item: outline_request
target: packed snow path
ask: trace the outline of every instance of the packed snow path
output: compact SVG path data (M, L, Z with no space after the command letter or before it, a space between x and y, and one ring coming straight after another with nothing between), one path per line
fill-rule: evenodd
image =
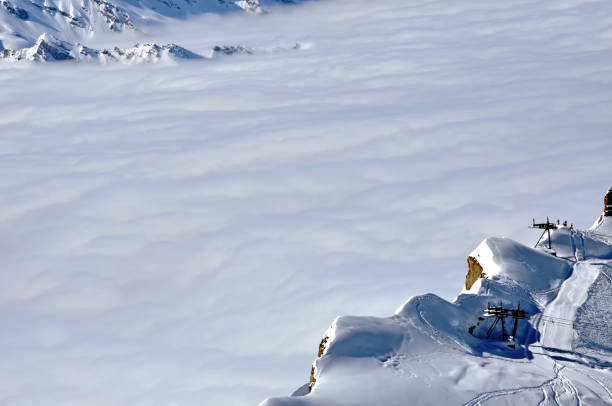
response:
M576 232L570 229L569 237L574 257L569 259L575 262L572 268L572 274L562 284L556 297L544 309L539 319L540 342L543 346L568 351L574 351L580 337L591 336L601 337L595 347L607 346L610 334L608 320L610 312L610 304L612 300L610 271L612 267L609 248L612 245L608 236L594 232ZM586 312L590 316L585 319ZM592 334L598 332L602 334Z
M541 329L541 344L546 347L550 347L569 351L573 350L572 345L574 341L575 329L580 327L574 324L577 311L586 300L589 289L593 284L599 275L602 267L606 266L599 261L591 260L577 262L574 266L572 275L563 284L556 298L545 309L542 316Z
M593 258L584 240L610 245L609 238L594 233L572 232L571 239L575 262L571 276L564 281L555 299L547 305L535 322L541 334L539 343L530 347L537 356L543 356L554 360L555 383L543 389L545 405L581 404L612 404L612 382L610 372L612 368L610 326L609 322L612 299L612 286L609 273L612 268L612 260L601 258ZM537 351L538 346L542 348L542 352Z

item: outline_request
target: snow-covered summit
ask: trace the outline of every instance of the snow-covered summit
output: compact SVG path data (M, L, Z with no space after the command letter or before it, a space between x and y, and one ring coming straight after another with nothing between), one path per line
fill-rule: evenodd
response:
M442 404L461 405L537 404L542 405L608 405L612 403L612 335L610 330L612 294L612 241L606 234L612 217L604 215L593 229L584 231L562 226L552 232L551 242L556 255L544 248L544 243L532 248L506 238L487 238L469 255L466 287L452 303L432 294L413 297L389 318L344 316L337 318L325 334L319 348L319 356L312 368L310 381L290 397L267 399L261 406L302 405L438 405ZM505 318L491 317L505 312Z
M75 59L72 50L73 46L69 43L58 39L48 34L44 33L37 40L33 46L17 50L10 50L6 49L0 52L0 59L15 61L25 60L30 61L58 61Z

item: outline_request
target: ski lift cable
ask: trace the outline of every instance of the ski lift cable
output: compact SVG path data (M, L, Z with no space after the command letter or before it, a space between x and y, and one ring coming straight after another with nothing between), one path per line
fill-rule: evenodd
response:
M541 320L546 321L553 322L561 324L570 324L574 325L591 326L600 326L601 324L602 323L586 322L578 321L574 321L566 319L557 318L553 317L549 317L543 316L545 317L541 317Z

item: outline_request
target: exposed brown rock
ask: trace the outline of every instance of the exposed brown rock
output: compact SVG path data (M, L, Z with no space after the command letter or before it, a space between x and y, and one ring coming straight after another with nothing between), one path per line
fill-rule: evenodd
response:
M316 382L316 379L314 375L315 371L314 364L311 368L310 378L309 383L309 394L312 390L312 389Z
M326 336L322 339L322 340L319 345L318 354L318 358L320 358L324 353L326 349L326 345L330 337ZM310 376L309 393L311 392L316 382L316 379L314 375L315 371L314 364L311 369Z
M328 336L325 336L322 340L320 344L319 343L318 357L321 357L325 351L327 342L328 342L329 338Z
M465 286L468 291L476 281L480 278L486 278L486 274L484 272L482 267L479 263L476 258L470 256L467 258L468 268L468 272L466 276Z

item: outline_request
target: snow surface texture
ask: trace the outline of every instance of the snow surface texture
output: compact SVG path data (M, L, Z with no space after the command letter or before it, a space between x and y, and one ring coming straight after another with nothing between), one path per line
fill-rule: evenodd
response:
M612 359L610 313L612 293L608 270L612 268L610 257L588 259L589 254L579 246L569 257L557 257L506 239L492 238L485 240L472 254L481 264L487 277L480 280L451 303L431 294L412 298L390 318L354 317L339 317L327 331L323 354L315 363L315 383L310 394L286 398L268 399L261 406L316 405L405 405L407 400L416 405L582 405L607 405L612 403ZM530 321L520 320L514 349L501 335L501 329L487 338L487 330L494 325L492 317L480 317L489 302L516 309L519 304L530 313ZM556 248L576 247L574 240L591 241L612 247L612 234L604 239L599 234L579 232L565 228L554 233L569 235L568 246L556 244ZM469 325L475 326L468 334Z
M322 334L338 314L388 315L410 297L427 291L451 300L463 284L468 253L488 235L503 235L530 245L539 234L527 228L533 218L566 218L584 230L601 210L603 194L610 185L612 68L610 3L567 1L446 2L334 0L270 9L268 14L209 15L165 22L145 35L134 31L94 39L86 45L96 49L130 48L136 43L175 43L203 56L217 45L240 45L249 49L290 49L297 42L310 46L298 52L268 52L168 65L10 64L0 65L0 326L0 405L160 405L256 404L268 396L285 396L306 380Z

